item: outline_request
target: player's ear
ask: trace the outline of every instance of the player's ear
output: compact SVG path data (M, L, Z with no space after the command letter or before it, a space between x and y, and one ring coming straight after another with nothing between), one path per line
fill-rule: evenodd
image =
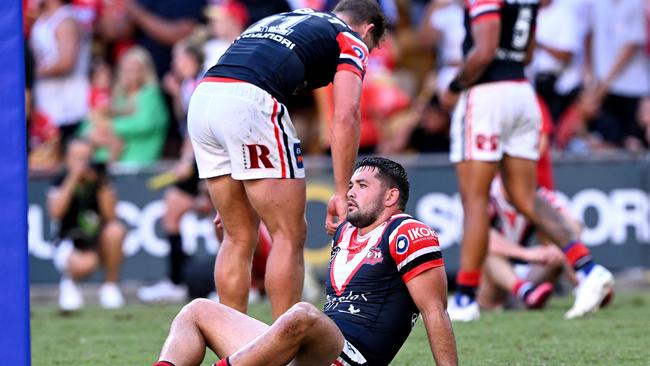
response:
M398 204L399 202L399 190L396 188L390 188L386 191L385 196L384 203L386 207L392 207Z
M375 25L371 23L366 24L362 26L362 31L360 34L365 42L367 46L370 50L378 46L374 43L374 41L372 33L375 27Z

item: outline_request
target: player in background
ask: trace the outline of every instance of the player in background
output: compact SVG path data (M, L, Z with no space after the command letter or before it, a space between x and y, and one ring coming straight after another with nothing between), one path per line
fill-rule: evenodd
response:
M225 234L215 266L215 278L218 294L222 303L242 312L246 312L251 260L256 241L259 219L267 226L273 241L266 272L265 287L271 301L273 316L277 317L300 300L304 273L303 247L306 234L305 210L306 192L300 142L283 103L290 94L306 92L333 82L335 111L331 132L335 187L335 193L328 205L327 228L334 231L347 209L345 196L359 144L359 101L369 50L376 46L384 34L385 21L377 2L370 0L342 0L331 13L314 12L308 9L275 15L261 20L247 29L208 72L193 94L188 113L189 131L201 179L206 178L214 206L221 215Z
M184 307L174 320L156 366L181 366L198 365L203 361L206 345L222 359L216 366L261 365L323 365L382 366L390 363L403 344L421 313L432 353L437 365L457 365L457 352L451 323L446 312L447 286L443 260L437 236L429 227L403 213L409 194L409 182L404 168L395 162L381 158L365 158L357 163L347 191L347 221L340 225L333 239L324 313L307 303L296 304L283 314L270 326L224 305L205 300L196 300Z
M577 272L580 283L573 308L565 315L569 318L578 317L596 310L613 285L613 275L603 267L595 264L587 248L566 225L556 210L545 207L536 196L536 162L539 157L540 113L533 87L525 80L524 67L529 61L532 53L538 0L476 0L466 2L465 17L466 36L463 46L464 64L443 95L443 102L451 106L458 99L452 121L450 158L456 167L464 213L464 235L462 240L460 267L457 277L458 291L449 311L452 320L465 321L477 320L480 316L476 295L481 276L481 271L488 249L489 219L487 214L490 184L497 171L501 171L504 186L513 205L556 244L563 249L568 260Z

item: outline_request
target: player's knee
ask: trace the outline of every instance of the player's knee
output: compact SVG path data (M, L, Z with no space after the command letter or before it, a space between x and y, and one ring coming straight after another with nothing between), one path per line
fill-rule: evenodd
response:
M124 225L120 221L116 220L110 220L105 226L103 230L103 235L104 233L105 238L111 241L117 241L121 242L121 240L125 237L126 233L126 229Z
M183 307L177 316L177 318L180 317L192 319L194 321L199 320L203 314L207 313L210 306L214 306L216 304L212 301L204 298L198 298L200 299L195 299L190 302Z
M318 321L322 313L312 304L305 302L301 302L292 306L285 315L286 316L285 325L285 335L291 337L300 337Z

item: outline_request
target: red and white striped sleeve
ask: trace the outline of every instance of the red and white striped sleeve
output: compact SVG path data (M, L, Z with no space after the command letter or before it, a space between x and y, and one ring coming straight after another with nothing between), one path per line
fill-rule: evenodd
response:
M367 66L369 52L367 47L363 41L351 33L349 32L340 32L336 38L340 49L340 54L338 62L337 71L344 70L350 71L358 75L363 78L365 74Z
M490 19L500 19L500 11L503 6L503 0L466 0L466 4L471 22L474 23L485 20Z
M395 262L398 270L404 281L407 282L429 269L439 267L444 265L442 254L437 235L433 230L423 223L414 219L406 219L389 235L389 247L391 255Z

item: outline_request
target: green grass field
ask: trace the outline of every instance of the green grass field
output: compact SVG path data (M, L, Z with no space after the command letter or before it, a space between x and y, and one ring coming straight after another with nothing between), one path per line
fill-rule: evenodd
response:
M571 304L572 298L553 299L546 310L537 312L512 311L503 313L483 313L480 322L468 324L454 324L461 365L650 365L650 292L618 294L610 307L585 319L566 321L561 317ZM98 366L149 365L155 361L171 321L178 310L179 306L151 307L140 305L130 305L119 311L106 311L96 307L87 308L77 315L62 317L53 306L36 306L32 308L32 365L87 365ZM421 320L391 365L434 365ZM250 314L266 321L271 317L267 304L251 307ZM209 355L202 365L209 365L217 359Z

